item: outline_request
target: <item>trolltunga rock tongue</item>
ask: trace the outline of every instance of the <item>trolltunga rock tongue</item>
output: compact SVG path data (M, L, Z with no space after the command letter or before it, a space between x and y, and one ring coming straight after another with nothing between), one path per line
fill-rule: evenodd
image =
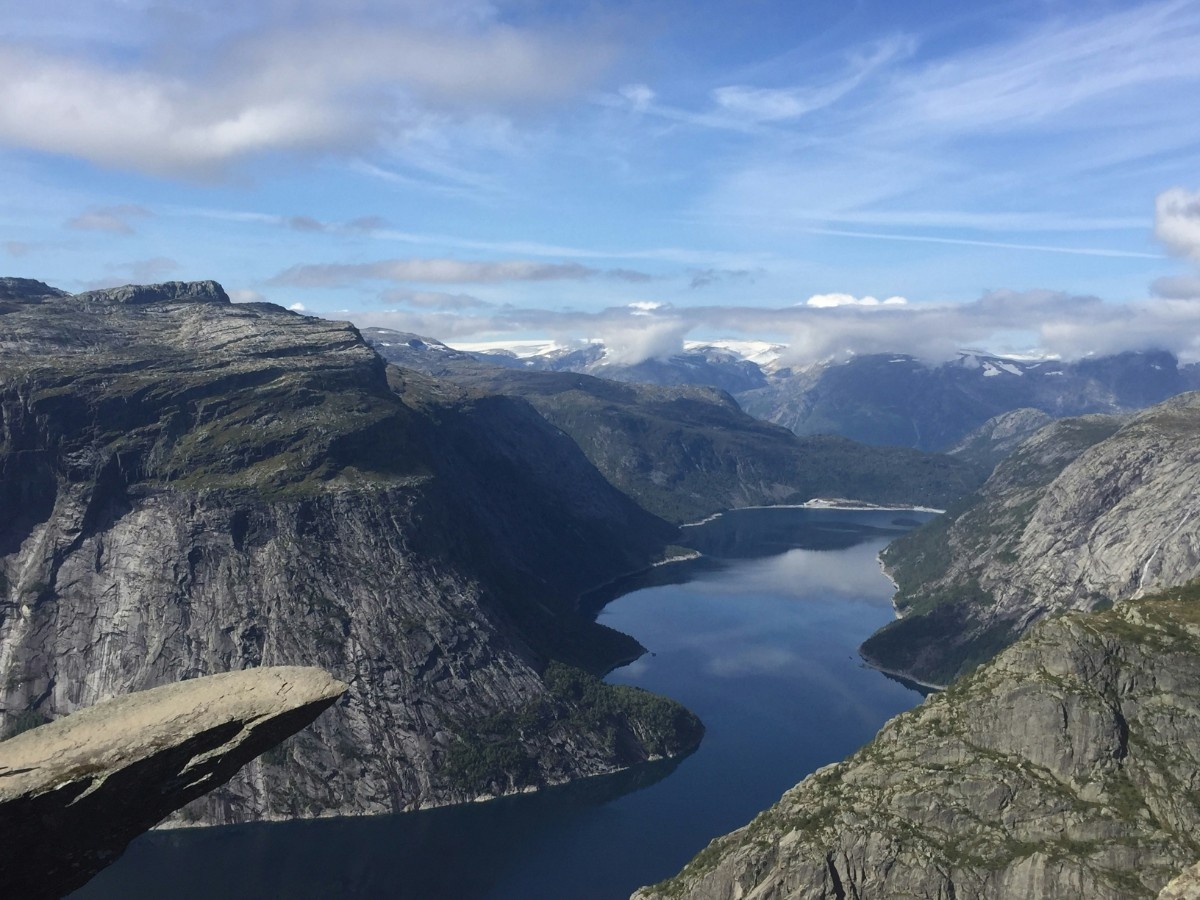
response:
M174 810L228 780L240 767L313 721L348 688L319 668L271 667L215 675L163 686L106 701L0 743L0 881L7 896L29 898L58 897L80 886L121 854L130 841Z

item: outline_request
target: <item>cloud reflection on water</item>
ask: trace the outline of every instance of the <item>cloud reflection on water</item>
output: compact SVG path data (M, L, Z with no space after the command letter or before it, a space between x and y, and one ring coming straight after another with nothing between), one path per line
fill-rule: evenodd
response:
M856 546L833 550L793 549L775 556L729 561L721 568L703 572L686 584L654 587L625 596L606 611L604 623L632 633L653 652L620 671L619 680L674 692L667 685L655 686L659 678L708 680L717 691L734 689L741 695L765 691L820 692L832 716L866 724L877 723L879 714L863 691L856 645L874 629L887 621L893 589L876 560L887 539L874 537Z
M877 539L854 547L833 551L791 550L777 556L758 560L755 565L730 567L691 585L698 592L709 594L740 594L763 593L783 595L796 600L819 600L833 595L885 606L890 605L892 586L879 568L877 557L886 542Z

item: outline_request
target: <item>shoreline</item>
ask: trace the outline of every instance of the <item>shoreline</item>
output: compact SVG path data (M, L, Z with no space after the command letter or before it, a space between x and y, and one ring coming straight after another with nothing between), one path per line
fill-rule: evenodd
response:
M862 652L860 647L859 657L869 668L896 679L926 688L933 691L940 692L944 691L950 686L945 684L937 684L925 681L903 672L882 666Z
M821 498L813 498L803 503L794 504L753 505L740 507L735 507L715 513L695 522L685 523L678 527L683 528L700 526L716 520L728 513L744 510L769 509L814 509L818 510L918 512L931 513L940 515L946 513L945 509L910 504L898 505L886 505L840 498L829 499Z

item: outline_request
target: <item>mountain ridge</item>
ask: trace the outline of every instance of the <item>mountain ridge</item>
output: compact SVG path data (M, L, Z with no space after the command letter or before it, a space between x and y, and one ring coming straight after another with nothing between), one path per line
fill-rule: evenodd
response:
M951 361L924 361L901 352L854 355L847 360L789 364L786 346L744 341L689 342L681 352L632 364L616 363L602 343L593 341L580 348L522 346L520 355L491 346L487 349L453 350L440 342L423 338L428 348L522 371L572 371L618 381L711 386L727 390L752 416L783 426L802 436L835 434L869 444L907 446L928 451L946 451L989 419L1020 408L1035 408L1054 417L1132 411L1200 386L1200 364L1180 365L1173 355L1164 351L1134 351L1072 361L1007 357L978 350L963 350ZM385 329L367 329L364 333L373 344L402 343L417 336Z
M588 687L591 676L642 652L634 640L595 623L575 607L581 591L654 562L675 530L614 490L577 449L521 400L411 388L404 399L391 388L387 366L353 326L300 315L269 304L232 304L215 283L139 287L72 297L35 283L9 281L0 314L0 504L22 514L0 523L0 673L6 716L32 711L51 719L108 697L182 678L271 664L318 664L350 684L347 701L292 741L281 758L256 761L227 785L187 806L175 820L202 823L388 812L475 799L623 768L654 756L684 754L699 741L700 723L670 700ZM554 665L579 673L577 689L555 691L544 679ZM479 754L472 740L486 727L499 751Z
M745 414L731 395L717 388L695 385L659 385L612 381L580 373L528 370L497 366L429 339L392 332L385 342L376 330L367 336L387 359L407 371L417 371L461 385L464 390L503 394L527 400L552 424L570 436L611 483L658 516L682 524L734 507L802 503L818 497L839 497L895 505L943 506L977 485L986 473L978 465L904 448L877 448L834 436L801 437Z
M1189 580L1200 574L1200 514L1190 490L1200 459L1195 439L1200 435L1200 391L1183 394L1127 417L1094 416L1057 420L1038 431L998 466L983 487L941 518L895 541L880 557L897 585L896 606L902 617L863 642L863 655L883 668L927 682L945 684L1012 640L1041 615L1067 609L1087 609Z

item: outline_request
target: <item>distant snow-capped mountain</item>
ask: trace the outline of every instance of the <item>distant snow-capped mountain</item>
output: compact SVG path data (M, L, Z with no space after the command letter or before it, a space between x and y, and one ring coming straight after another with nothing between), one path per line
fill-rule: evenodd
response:
M1140 409L1187 390L1200 389L1200 365L1181 366L1173 355L1164 351L1129 352L1074 361L999 356L968 348L949 361L932 364L902 353L860 355L845 361L799 366L788 364L786 344L739 340L688 341L680 353L630 364L616 362L600 340L567 347L548 340L459 345L457 350L434 340L369 328L363 334L378 347L389 347L388 359L404 365L396 348L402 344L407 352L457 354L457 359L534 371L578 372L623 382L709 386L730 392L751 415L786 427L800 435L834 434L877 445L899 445L934 451L947 450L993 417L1021 408L1036 409L1055 417ZM409 346L415 339L425 350Z

